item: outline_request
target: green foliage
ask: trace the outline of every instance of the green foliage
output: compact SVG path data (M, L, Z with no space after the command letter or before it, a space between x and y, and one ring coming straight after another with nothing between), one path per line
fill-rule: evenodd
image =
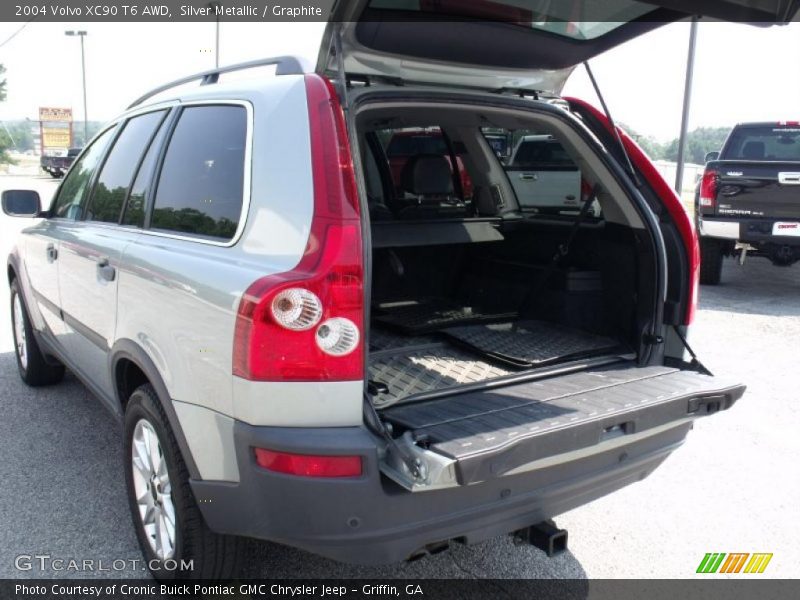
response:
M719 151L731 129L730 127L701 127L693 130L687 134L685 157L686 163L704 164L705 155L710 151ZM662 143L651 136L647 136L640 134L625 124L619 123L620 127L626 131L654 161L662 159L672 161L677 161L679 139L677 137L666 143Z
M657 160L663 158L664 149L664 145L652 136L646 136L637 132L634 129L623 123L618 123L619 127L625 131L630 137L636 141L639 145L652 160Z
M12 164L14 162L8 154L8 149L13 145L10 138L4 129L0 129L0 164ZM0 63L0 103L6 99L7 93L6 86L7 82L4 76L6 70L4 66Z
M688 133L685 152L685 162L688 162L702 165L705 161L705 155L709 152L720 150L731 129L730 127L700 127ZM664 156L667 160L676 161L678 153L678 139L673 139L665 148Z

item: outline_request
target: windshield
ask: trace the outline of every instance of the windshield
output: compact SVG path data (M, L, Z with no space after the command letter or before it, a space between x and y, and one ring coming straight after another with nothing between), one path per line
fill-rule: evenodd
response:
M800 161L800 126L766 126L748 126L735 129L727 143L722 157L728 160Z
M571 0L555 2L551 0L371 0L369 7L375 9L428 13L432 16L451 16L457 18L482 19L506 22L579 40L587 40L600 37L631 21L642 17L658 8L654 5L633 0L605 0L601 2L586 0Z

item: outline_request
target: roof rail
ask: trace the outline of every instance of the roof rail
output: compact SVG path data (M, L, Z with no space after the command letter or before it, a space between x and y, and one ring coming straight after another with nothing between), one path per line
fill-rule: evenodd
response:
M240 63L205 71L181 78L153 89L138 98L128 106L128 109L134 108L153 96L170 89L200 79L202 85L215 84L221 74L265 66L276 65L276 75L304 74L306 70L301 59L294 56L281 56Z

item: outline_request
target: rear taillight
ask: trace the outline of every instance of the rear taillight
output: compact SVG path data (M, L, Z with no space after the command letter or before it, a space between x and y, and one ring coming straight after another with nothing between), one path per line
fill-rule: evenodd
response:
M317 75L306 75L305 80L309 119L314 196L314 214L306 249L300 262L293 270L259 279L246 290L240 301L236 322L233 355L233 374L246 379L265 381L330 381L359 380L363 378L363 264L360 214L353 168L342 110L330 82Z
M713 208L716 203L717 185L718 175L716 171L712 169L706 169L701 180L699 200L701 207L708 208Z
M295 454L255 448L254 451L257 464L264 469L280 473L299 476L335 478L342 477L357 477L361 475L363 470L361 456L340 456Z

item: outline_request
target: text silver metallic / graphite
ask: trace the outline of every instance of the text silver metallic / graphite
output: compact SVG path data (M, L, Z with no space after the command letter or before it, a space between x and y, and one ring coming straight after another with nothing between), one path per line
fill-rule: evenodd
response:
M230 7L217 5L213 7L205 6L180 5L180 15L184 17L265 17L271 16L296 18L301 17L322 17L322 8L309 5L290 7L275 4L262 6L249 5Z

